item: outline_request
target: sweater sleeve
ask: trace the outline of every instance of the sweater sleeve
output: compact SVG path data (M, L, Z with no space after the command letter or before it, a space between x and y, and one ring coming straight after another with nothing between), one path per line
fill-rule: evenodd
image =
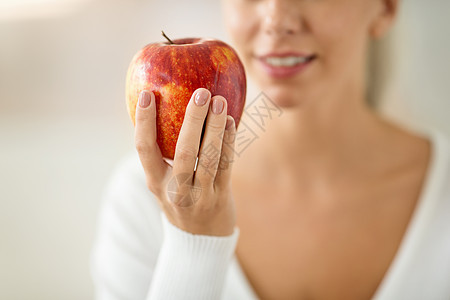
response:
M171 224L159 207L157 200L145 185L145 176L136 155L132 155L119 164L105 189L99 215L96 234L90 258L90 270L94 285L96 300L139 299L143 300L198 299L221 299L225 283L226 275L239 235L239 230L236 226L232 235L223 237L197 235L186 232Z
M220 299L225 281L225 276L239 236L239 230L236 226L232 235L223 237L191 234L180 229L170 223L163 212L161 212L161 217L163 221L164 241L156 265L148 297L147 300L162 299L203 299L207 300L212 299Z

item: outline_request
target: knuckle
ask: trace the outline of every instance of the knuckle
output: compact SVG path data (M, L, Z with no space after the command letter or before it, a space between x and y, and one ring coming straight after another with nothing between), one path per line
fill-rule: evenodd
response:
M138 152L147 152L149 150L149 146L147 142L144 140L140 139L136 139L135 142L135 146Z
M160 193L162 189L159 183L155 181L152 177L148 176L147 175L146 181L146 185L148 189L156 195L160 195Z
M139 137L135 137L135 144L136 150L140 153L153 152L156 148L156 141L153 142L143 138Z
M211 122L208 125L207 123L207 127L212 130L216 132L220 132L224 130L225 126L223 123Z
M197 151L191 148L187 147L177 147L175 155L175 159L178 160L185 161L189 161L195 159L197 155Z
M194 111L190 109L189 108L186 112L185 117L185 122L188 122L194 124L203 124L205 117L205 115L200 112Z
M232 132L227 132L224 137L224 141L228 146L233 148L234 150L234 145L236 137L236 133L235 132L231 133Z
M230 154L224 153L221 158L220 162L219 163L218 169L221 170L227 170L232 165L234 161L233 157L233 153Z
M210 169L208 168L212 168L216 165L217 165L219 157L220 157L220 152L214 152L202 151L200 155L199 156L199 167L205 168Z
M178 192L170 194L169 193L169 198L172 204L176 207L180 208L184 208L193 206L196 202L196 199L194 199L189 191L178 191Z
M148 114L147 114L143 111L139 111L139 109L136 113L135 117L136 123L138 123L148 120L149 118Z
M195 172L197 172L196 176L198 176L199 180L203 183L201 184L207 185L211 184L214 180L216 176L216 170L215 168L211 168L201 167Z

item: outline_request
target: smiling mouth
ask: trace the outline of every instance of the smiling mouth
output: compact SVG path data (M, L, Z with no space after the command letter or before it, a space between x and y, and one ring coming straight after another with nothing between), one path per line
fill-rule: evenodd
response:
M261 61L273 67L293 67L298 65L305 64L311 61L317 57L315 55L311 55L309 56L284 56L286 57L269 56L260 58Z
M256 57L260 63L261 69L264 73L275 79L285 79L293 77L301 73L305 72L316 59L318 57L315 54L309 55L301 53L294 53L274 53L263 56Z

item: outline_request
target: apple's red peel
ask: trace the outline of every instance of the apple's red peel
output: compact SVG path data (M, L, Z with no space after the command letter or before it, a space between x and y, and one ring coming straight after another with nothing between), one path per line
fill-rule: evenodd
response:
M219 76L220 72L220 63L217 67L217 68L214 81L214 86L218 86L217 85L219 78L220 74Z
M165 37L169 42L161 42L149 44L136 53L131 62L127 73L126 86L126 93L127 109L134 125L136 105L140 91L145 90L152 91L155 95L155 101L157 113L157 142L164 157L170 159L174 158L176 144L183 120L187 105L194 91L199 88L206 88L211 92L211 96L222 95L227 101L227 114L233 117L237 129L245 105L246 89L246 77L244 67L234 49L222 41L214 39L190 38L171 40L162 32Z

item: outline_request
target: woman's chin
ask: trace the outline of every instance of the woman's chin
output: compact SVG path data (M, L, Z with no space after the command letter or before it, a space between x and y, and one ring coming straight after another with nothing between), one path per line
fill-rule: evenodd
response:
M301 106L305 104L306 100L306 96L299 95L299 91L294 89L295 90L287 90L286 88L274 87L266 88L263 90L266 94L275 105L282 109L287 109Z

